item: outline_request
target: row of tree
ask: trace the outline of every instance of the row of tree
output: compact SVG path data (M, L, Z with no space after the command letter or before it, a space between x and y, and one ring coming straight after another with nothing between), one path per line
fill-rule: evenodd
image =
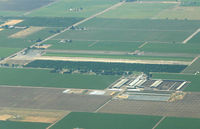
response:
M180 72L187 67L185 66L187 65L169 65L151 64L137 64L119 63L112 63L94 62L80 62L62 61L52 61L36 60L26 65L26 67L43 68L52 68L56 70L68 69L69 70L74 71L78 70L79 71L84 71L88 72L91 71L98 74L131 74L128 72L132 72L134 71L147 73L152 72L165 72L176 73Z

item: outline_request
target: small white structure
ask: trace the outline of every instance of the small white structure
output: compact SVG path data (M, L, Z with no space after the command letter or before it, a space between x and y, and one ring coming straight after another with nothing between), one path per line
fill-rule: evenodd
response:
M63 91L63 93L67 93L71 91L70 89L67 89Z
M95 91L92 91L88 94L91 95L104 95L105 93L105 91L97 90L93 90Z
M158 80L154 82L150 87L154 87L155 88L159 86L163 81L162 80Z

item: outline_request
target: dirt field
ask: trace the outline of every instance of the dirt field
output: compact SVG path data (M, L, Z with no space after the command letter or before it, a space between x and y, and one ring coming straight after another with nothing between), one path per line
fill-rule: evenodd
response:
M48 117L34 116L27 116L29 117L25 117L23 121L22 119L21 121L26 122L35 122L48 123L52 123L56 121L58 119L54 117Z
M63 110L72 111L93 112L110 99L110 97L108 96L101 96L89 95L69 94L64 94L63 91L67 89L55 88L45 88L17 87L6 87L0 86L0 108L6 108L4 107L15 108L33 109L48 110Z
M62 117L68 114L70 112L68 111L63 111L47 110L36 110L26 109L10 108L0 108L0 120L9 120L13 121L30 122L35 122L48 123L52 123L56 121Z
M7 21L6 23L0 25L1 26L10 25L14 25L19 23L23 21L24 20L9 20L11 21Z
M156 60L135 60L121 59L117 59L101 58L89 58L85 57L87 58L81 57L58 57L50 56L52 57L48 56L43 56L41 57L35 57L34 60L51 60L66 61L70 61L87 62L103 62L120 63L132 63L149 64L172 64L185 65L189 65L190 63L191 62L181 61L172 61Z
M32 26L24 30L18 32L14 34L9 36L11 38L25 38L27 36L37 32L45 28L43 27L32 27Z
M0 115L0 120L5 121L13 117L14 116L10 115L4 114L6 115Z
M114 100L109 103L102 108L101 109L99 112L112 113L132 114L152 115L163 116L183 117L200 118L200 108L199 110L200 104L200 93L188 93L184 98L183 100L178 100L174 102L166 102L146 101L138 101L118 100Z

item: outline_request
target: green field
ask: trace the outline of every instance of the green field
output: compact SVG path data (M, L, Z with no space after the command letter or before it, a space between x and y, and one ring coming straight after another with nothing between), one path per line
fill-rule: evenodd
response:
M6 30L0 31L0 38L1 36L0 41L0 58L3 58L8 56L14 53L15 53L25 47L27 47L32 44L29 42L27 41L29 40L19 39L15 39L8 37L11 35L19 31L21 31L21 29L8 29L10 30Z
M73 40L70 44L69 42L63 43L60 42L60 40L50 40L44 43L45 44L49 44L53 45L48 49L52 49L69 50L92 50L109 51L122 51L131 52L137 50L139 46L143 44L142 42L128 42L110 41L100 41L96 40L90 41L83 41Z
M180 31L193 31L192 33L198 29L200 25L199 21L193 20L166 20L168 19L162 20L143 19L117 19L99 18L95 18L93 19L88 21L80 25L82 27L86 27L86 29L88 28L95 29L95 28L99 29L103 28L102 29L106 28L108 29L112 28L116 28L116 30L120 29L135 30L161 30L165 31L169 30Z
M114 40L116 41L135 42L143 42L147 41L152 42L181 42L184 40L184 36L185 38L189 36L192 31L183 31L179 32L174 30L139 30L133 28L127 29L125 29L118 24L120 28L96 28L89 28L88 26L88 30L84 31L71 30L63 33L56 37L56 38L60 39L64 39L67 37L68 39L83 40L99 40L110 41ZM116 23L111 23L114 24Z
M23 69L5 68L0 68L0 77L1 75L0 81L0 85L4 85L21 86L27 86L44 87L48 87L67 88L73 88L92 89L103 89L107 87L112 83L119 78L119 76L99 75L94 75L74 74L67 74L51 73L50 70L32 69Z
M0 3L0 10L5 11L28 11L38 8L47 4L55 0L33 0L35 1L29 0L1 0Z
M7 121L0 121L0 129L45 129L50 125L45 123L40 123L26 122L21 122Z
M125 4L119 7L104 14L99 16L99 17L106 18L112 18L129 19L147 19L152 18L159 14L162 11L171 8L172 8L177 5L175 4L170 4L152 3L142 3L128 2L130 3L125 3Z
M8 29L6 30L0 31L0 37L1 35L0 42L0 47L15 48L22 48L27 47L33 44L31 43L33 42L28 41L28 39L11 38L8 36L12 36L11 35L16 33L22 30L23 29Z
M195 74L198 70L200 73L200 58L198 58L198 59L184 70L183 73L192 73Z
M194 20L200 20L200 16L199 14L200 10L200 6L194 6L196 7L191 6L185 7L187 6L177 6L179 7L175 7L172 9L168 9L163 11L156 16L155 19L167 19L165 18L172 19L180 19L185 20L183 19Z
M58 2L50 6L39 9L34 11L30 14L27 16L35 17L33 16L46 17L88 17L99 12L104 10L105 9L118 2L120 1L116 0L83 0L85 1L79 0L59 0Z
M44 39L49 36L54 34L57 33L58 30L62 30L64 28L44 28L44 29L39 31L36 33L34 33L25 37L26 38L12 38L10 37L11 35L23 30L24 29L8 29L1 31L0 32L0 37L1 35L0 42L0 47L17 48L24 48L30 46L36 42L36 41L40 39L40 40Z
M16 48L20 48L24 46L28 46L31 44L25 43L27 42L20 39L15 39L9 38L9 36L22 30L23 29L8 29L6 30L0 31L0 37L1 35L0 42L0 47L6 47L11 48L9 47Z
M200 44L195 44L185 43L187 44L177 43L171 44L167 43L163 44L165 43L148 43L139 50L147 52L152 52L167 53L165 54L170 53L185 53L189 55L187 56L195 54L200 54Z
M0 58L3 58L15 53L21 50L20 48L10 48L0 47Z
M93 113L76 112L72 112L63 119L57 123L52 127L49 129L71 129L75 128L94 129L152 129L153 126L158 122L161 117L155 116L151 116L133 115L129 115L115 114L111 114Z
M187 91L198 92L200 91L200 84L199 86L200 82L200 74L196 75L190 74L182 74L182 73L180 74L176 73L178 74L163 73L153 73L152 76L153 74L153 78L162 79L169 79L180 80L184 80L189 81L191 82L188 87L185 87L187 88L183 90Z
M168 117L166 118L160 123L156 129L198 129L200 126L200 119L190 118L178 118L172 117Z
M82 24L82 25L78 27L83 27L87 29L85 30L70 30L63 33L54 38L55 39L62 39L83 40L85 41L90 40L109 41L113 41L135 42L146 42L144 41L152 42L165 43L167 42L172 43L177 42L181 42L186 38L192 34L197 28L199 28L200 23L197 21L189 21L167 20L139 20L125 19L127 20L121 19L102 19L96 18L94 19Z
M7 16L5 17L10 16L19 16L24 14L26 12L22 11L0 11L0 16Z
M198 44L199 46L200 42L200 32L197 34L191 39L186 43L190 44Z
M36 33L34 33L25 37L25 39L29 40L27 41L33 40L30 42L35 43L35 41L39 40L38 39L42 40L52 35L54 35L54 34L59 32L65 28L63 28L57 27L59 28L55 27L49 27L45 28Z
M27 11L29 11L39 8L48 4L51 2L55 1L53 0L33 0L35 1L31 0L0 0L0 16L20 16L24 15Z
M14 53L15 53L23 48L29 47L30 46L35 43L44 39L64 29L60 27L47 27L41 30L36 33L31 33L33 34L28 35L25 37L19 38L14 38L10 36L21 31L23 31L23 29L5 29L1 31L0 32L0 58L6 57Z
M51 17L22 17L22 18L24 21L16 25L19 26L34 26L49 27L67 27L81 20L83 19L81 18L74 18L68 17L70 18L66 17L68 18L58 17L53 17L55 18Z

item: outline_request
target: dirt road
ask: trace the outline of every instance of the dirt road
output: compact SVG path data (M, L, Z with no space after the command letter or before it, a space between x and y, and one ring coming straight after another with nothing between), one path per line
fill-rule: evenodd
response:
M33 57L33 60L50 60L65 61L69 61L86 62L101 62L118 63L132 63L149 64L164 64L175 65L173 64L180 65L189 65L190 63L191 62L181 61L172 61L156 60L136 60L124 59L120 59L104 58L95 58L79 57L63 57L47 56L42 56L40 57Z

